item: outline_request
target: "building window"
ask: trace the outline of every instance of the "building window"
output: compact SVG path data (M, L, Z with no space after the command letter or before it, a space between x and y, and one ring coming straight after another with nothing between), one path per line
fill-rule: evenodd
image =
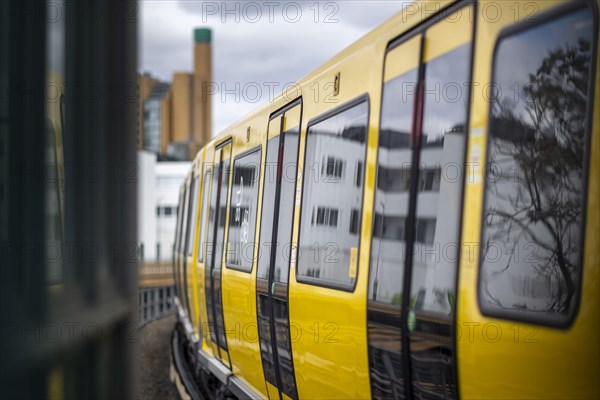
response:
M479 288L480 303L483 313L543 324L564 325L576 311L581 278L586 202L586 148L589 144L591 103L593 99L594 51L597 45L597 30L590 8L585 7L536 25L500 39L495 56L493 81L498 89L491 103L487 164L499 168L487 168ZM514 95L514 87L523 88L517 99Z

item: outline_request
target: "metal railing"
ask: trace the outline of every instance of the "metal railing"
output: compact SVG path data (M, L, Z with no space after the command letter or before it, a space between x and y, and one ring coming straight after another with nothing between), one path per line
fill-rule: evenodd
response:
M166 286L144 287L139 289L139 326L141 326L156 319L172 312L175 310L173 301L175 289L173 284Z

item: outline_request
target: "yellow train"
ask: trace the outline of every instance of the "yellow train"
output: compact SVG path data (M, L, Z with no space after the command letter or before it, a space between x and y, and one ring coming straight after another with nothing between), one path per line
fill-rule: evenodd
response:
M191 375L204 395L280 399L450 398L481 399L600 398L600 203L600 142L598 59L598 1L426 1L409 4L400 12L270 102L225 130L199 152L180 191L175 257L179 337Z

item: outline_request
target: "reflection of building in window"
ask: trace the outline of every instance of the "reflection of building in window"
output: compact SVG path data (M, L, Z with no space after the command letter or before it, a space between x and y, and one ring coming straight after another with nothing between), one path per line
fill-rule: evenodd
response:
M416 219L416 232L415 241L420 243L431 244L434 242L434 238L436 225L436 219Z
M375 218L373 232L373 237L380 238L400 241L404 241L404 230L406 218L402 216L383 216L379 214L375 214Z
M419 191L430 191L439 192L440 186L441 168L431 169L421 170L419 173Z
M325 176L337 178L342 178L342 176L344 161L341 159L329 156L325 160L325 157L322 168L322 175Z
M355 174L355 185L356 187L360 187L362 185L362 181L363 165L362 161L357 161L356 165Z
M311 220L311 224L314 225L337 227L338 223L338 216L339 212L338 209L323 207L318 207L315 213L315 209L313 209L313 215Z
M300 279L310 278L310 282L345 288L353 286L356 270L351 264L353 259L351 254L358 251L364 179L365 154L368 116L368 105L363 102L309 127L307 131L302 210L299 240L299 257L297 274Z
M252 262L254 255L254 235L255 237L259 181L258 177L260 169L261 151L256 150L234 161L233 174L233 183L231 192L229 216L228 241L226 253L227 266L247 271L252 270ZM219 226L225 223L225 218L219 218ZM221 217L225 215L225 209L223 206L220 212Z
M360 213L357 209L353 208L351 211L351 214L349 232L352 234L358 234L359 228L359 222L360 224L359 217Z

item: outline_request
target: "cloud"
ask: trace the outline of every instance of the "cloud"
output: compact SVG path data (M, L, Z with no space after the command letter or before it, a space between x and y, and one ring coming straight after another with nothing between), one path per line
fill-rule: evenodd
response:
M216 134L241 117L269 99L271 92L279 93L286 84L297 81L324 62L401 9L407 3L391 1L348 1L332 2L256 1L240 2L159 1L154 0L141 2L140 47L140 70L149 72L164 80L170 80L174 71L193 70L193 28L207 26L213 29L213 80L219 88L213 102L213 134Z

